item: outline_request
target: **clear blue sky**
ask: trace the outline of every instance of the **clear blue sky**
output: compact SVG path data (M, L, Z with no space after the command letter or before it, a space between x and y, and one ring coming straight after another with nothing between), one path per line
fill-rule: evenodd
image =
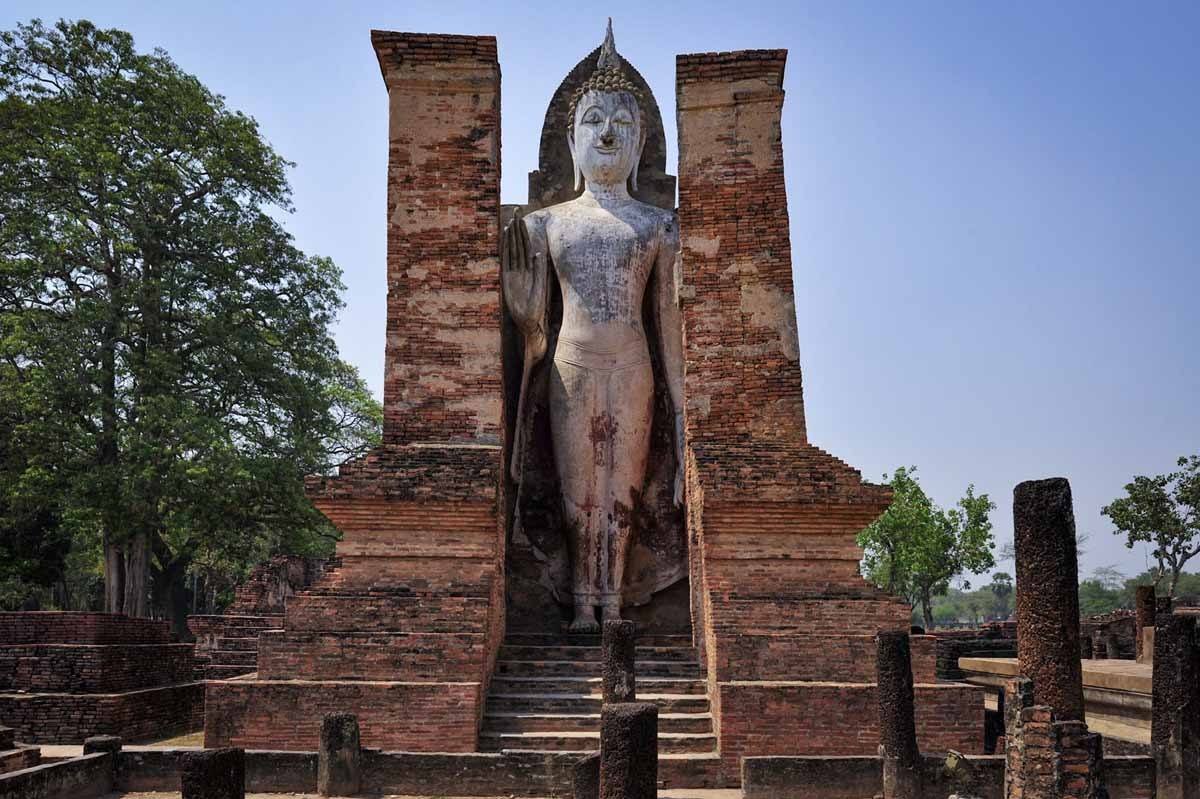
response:
M345 273L347 307L336 333L344 356L380 391L384 318L386 97L367 33L371 29L497 35L503 76L503 200L524 202L545 105L565 72L601 40L605 15L614 16L618 49L643 72L664 111L671 162L674 158L674 54L683 52L787 47L784 137L800 340L810 438L875 479L898 465L917 464L925 487L941 505L952 504L969 482L994 497L998 539L1011 541L1011 490L1023 479L1063 474L1073 482L1078 528L1090 535L1081 570L1114 564L1130 575L1146 567L1144 552L1125 550L1099 511L1134 474L1168 471L1177 456L1200 451L1200 3L765 2L609 3L299 2L9 2L0 13L3 28L34 16L85 18L132 31L140 48L161 47L239 109L256 117L273 146L297 165L292 175L297 211L287 224L305 250L333 257Z

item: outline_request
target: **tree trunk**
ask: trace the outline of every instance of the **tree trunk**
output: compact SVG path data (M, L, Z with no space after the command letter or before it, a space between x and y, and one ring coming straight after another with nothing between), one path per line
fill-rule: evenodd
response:
M120 301L121 277L115 266L110 264L106 277L110 313L104 323L100 345L101 375L100 396L101 425L97 443L97 463L102 494L102 544L104 553L105 613L124 613L126 580L124 557L119 541L121 491L117 471L119 458L116 370L116 352L120 323Z
M138 617L149 617L147 589L148 563L148 543L145 533L139 532L133 536L129 543L126 555L124 611L127 615Z
M110 540L106 540L104 544L104 581L105 597L104 612L109 613L124 613L125 601L125 559L124 552ZM111 538L106 534L106 539Z
M935 628L931 604L931 599L930 592L926 589L922 588L920 594L920 602L925 629L927 633Z

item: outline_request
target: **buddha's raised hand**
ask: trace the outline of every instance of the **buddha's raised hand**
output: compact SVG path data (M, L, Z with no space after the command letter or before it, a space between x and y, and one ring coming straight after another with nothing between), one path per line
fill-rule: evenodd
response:
M501 249L502 275L505 302L514 320L526 339L527 350L533 348L535 358L539 358L544 354L546 346L545 317L548 298L548 272L544 254L531 248L529 232L524 217L518 209L509 225L504 230Z

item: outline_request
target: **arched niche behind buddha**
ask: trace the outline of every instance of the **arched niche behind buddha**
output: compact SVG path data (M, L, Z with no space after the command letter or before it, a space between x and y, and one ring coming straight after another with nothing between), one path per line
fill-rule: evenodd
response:
M551 281L549 321L549 354L531 372L525 414L529 438L520 468L523 478L519 486L510 480L511 469L505 468L507 510L506 597L508 628L514 631L554 632L571 617L570 562L549 422L547 380L563 306L556 281ZM635 508L635 536L623 584L623 615L646 629L663 632L687 632L690 628L687 539L684 509L673 506L675 465L672 410L656 340L651 336L651 355L655 379L655 396L649 462L640 501ZM529 202L520 208L526 213L578 197L567 139L568 111L573 93L596 69L600 47L581 60L562 81L548 105L540 137L539 168L529 174ZM676 176L666 174L666 144L659 107L645 79L623 58L621 72L640 90L646 139L638 167L635 199L667 210L675 207ZM506 311L503 324L504 378L506 397L506 467L513 456L523 352L522 337ZM642 306L647 329L655 327L653 304L649 290ZM507 206L501 223L507 224L515 208Z

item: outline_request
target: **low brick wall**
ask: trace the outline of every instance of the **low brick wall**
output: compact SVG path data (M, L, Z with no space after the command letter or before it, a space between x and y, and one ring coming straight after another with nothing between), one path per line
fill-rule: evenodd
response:
M876 686L872 684L831 683L737 682L720 684L720 747L723 775L728 784L736 784L743 755L873 756L877 751L879 736ZM923 751L938 752L953 750L969 754L983 754L984 711L982 690L972 685L916 685L915 704L918 741Z
M87 799L106 796L114 787L112 783L113 771L110 754L96 753L66 760L49 763L6 774L0 775L0 799Z
M363 746L404 751L471 752L476 751L483 701L481 682L450 683L232 680L206 683L205 747L237 746L249 749L316 751L321 720L326 713L346 712L358 715Z
M21 747L0 752L0 774L26 769L38 765L40 761L40 750L37 746Z
M317 753L313 752L249 751L245 752L245 785L247 792L276 793L313 793L316 789ZM162 749L135 749L122 749L117 789L130 792L178 791L180 783L180 759L182 754L196 748Z
M92 694L43 693L39 694L0 694L0 717L5 725L15 729L18 740L29 743L52 744L78 744L91 735L116 735L127 741L151 740L197 729L204 724L204 684L197 682L120 693Z
M194 650L192 644L146 644L134 645L19 644L15 645L0 645L0 691L16 691L72 693L108 693L190 682L194 673Z
M751 757L743 760L742 787L744 799L860 799L882 793L882 767L878 757ZM944 757L927 755L923 758L924 786L923 799L942 799L955 792L986 799L1001 799L1003 794L1005 759L1003 755L965 757L959 774L970 772L973 782L969 786L957 781L958 777L944 768ZM1146 799L1153 794L1154 762L1149 757L1113 757L1104 759L1104 772L1110 799Z
M163 621L128 617L123 615L85 612L40 611L0 613L0 645L61 643L66 644L167 644L173 641L168 622Z

